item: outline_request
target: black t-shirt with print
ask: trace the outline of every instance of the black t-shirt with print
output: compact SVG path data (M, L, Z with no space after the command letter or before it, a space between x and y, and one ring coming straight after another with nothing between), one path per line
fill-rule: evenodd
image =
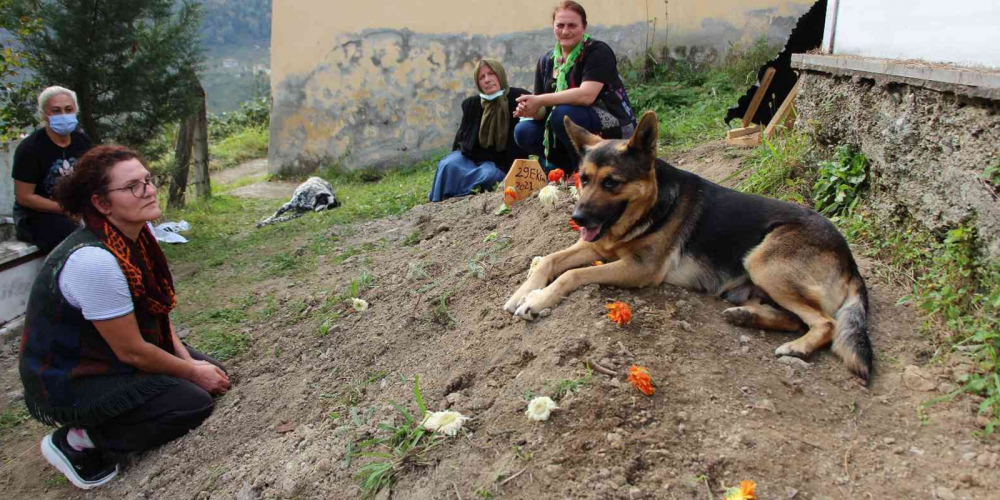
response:
M604 138L627 138L632 134L636 121L623 82L617 70L617 62L614 52L608 44L591 38L585 41L577 60L566 76L569 89L577 88L585 81L594 81L604 84L593 105L602 109L612 116L615 122L602 124ZM554 63L551 51L540 57L536 66L534 93L538 95L555 92L556 80L554 73Z
M35 194L51 199L56 186L62 176L70 174L77 161L92 146L88 136L80 131L70 132L71 142L65 149L57 145L47 136L45 128L40 128L21 141L15 152L12 173L12 179L35 185ZM14 207L15 212L26 209L15 202Z

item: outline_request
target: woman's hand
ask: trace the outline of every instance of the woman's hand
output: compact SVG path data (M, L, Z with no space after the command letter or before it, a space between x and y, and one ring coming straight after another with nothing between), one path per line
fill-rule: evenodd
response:
M211 394L224 394L230 386L230 382L228 376L220 369L216 366L206 362L203 363L195 362L193 373L191 379L195 384Z
M542 97L530 94L519 96L516 100L518 104L513 114L514 117L525 118L534 118L538 110L543 107Z

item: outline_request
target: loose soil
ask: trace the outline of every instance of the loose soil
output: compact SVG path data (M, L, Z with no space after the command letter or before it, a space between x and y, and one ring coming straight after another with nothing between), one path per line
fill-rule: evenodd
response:
M30 420L0 437L0 490L5 498L171 499L354 498L361 496L356 473L371 458L349 457L351 445L378 434L377 423L402 420L391 401L414 411L413 377L417 375L429 410L455 409L471 417L461 433L429 451L427 463L401 469L395 487L380 498L409 499L481 498L716 499L743 479L756 480L760 499L997 498L1000 440L976 438L978 398L963 396L922 409L921 403L952 389L971 366L962 356L944 356L919 335L921 320L909 306L895 304L907 291L886 281L882 267L856 253L871 293L871 338L878 358L872 387L862 389L835 356L824 350L804 365L779 363L772 352L793 335L735 327L722 322L723 301L666 285L643 289L586 286L569 295L548 317L529 324L502 311L502 304L524 279L532 257L567 247L579 236L567 226L573 203L565 192L556 207L543 207L535 198L514 205L511 215L493 216L502 195L491 193L417 207L402 216L329 230L341 238L308 274L262 281L252 292L256 297L275 296L281 306L275 315L251 331L250 350L228 363L234 385L205 425L170 444L128 459L116 481L88 495L64 484L36 450L46 428ZM715 142L669 158L675 164L719 180L737 171L744 152ZM360 295L371 304L365 313L346 313L321 336L323 316L312 313L364 270L370 270L375 286ZM548 422L532 422L523 415L529 396L553 395L560 381L584 379L578 392L566 394ZM16 369L17 342L0 345L0 410L8 408L20 387ZM643 396L624 379L630 363L647 366L658 387L653 397ZM624 300L634 308L633 322L619 329L604 317L610 300ZM243 290L224 288L214 307L233 306ZM588 358L617 372L616 378L584 370ZM340 262L333 256L367 243L369 250ZM304 241L275 241L294 255ZM206 305L190 304L181 293L180 304L189 311Z

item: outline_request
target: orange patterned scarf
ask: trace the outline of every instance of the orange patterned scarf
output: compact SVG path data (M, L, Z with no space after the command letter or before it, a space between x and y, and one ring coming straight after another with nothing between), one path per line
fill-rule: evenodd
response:
M156 344L172 352L168 314L176 305L175 291L171 275L164 255L149 227L144 225L137 239L133 242L103 216L88 210L84 217L86 226L116 258L126 278L137 311L155 317L160 327L160 338ZM148 332L143 332L145 338Z

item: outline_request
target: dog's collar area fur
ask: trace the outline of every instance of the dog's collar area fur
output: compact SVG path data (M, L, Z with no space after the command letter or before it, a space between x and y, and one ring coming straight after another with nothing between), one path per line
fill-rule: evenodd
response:
M657 185L657 200L647 213L634 223L620 240L624 243L656 232L668 219L679 196L680 190L678 184L665 182L667 177L666 172L654 165L654 174Z

